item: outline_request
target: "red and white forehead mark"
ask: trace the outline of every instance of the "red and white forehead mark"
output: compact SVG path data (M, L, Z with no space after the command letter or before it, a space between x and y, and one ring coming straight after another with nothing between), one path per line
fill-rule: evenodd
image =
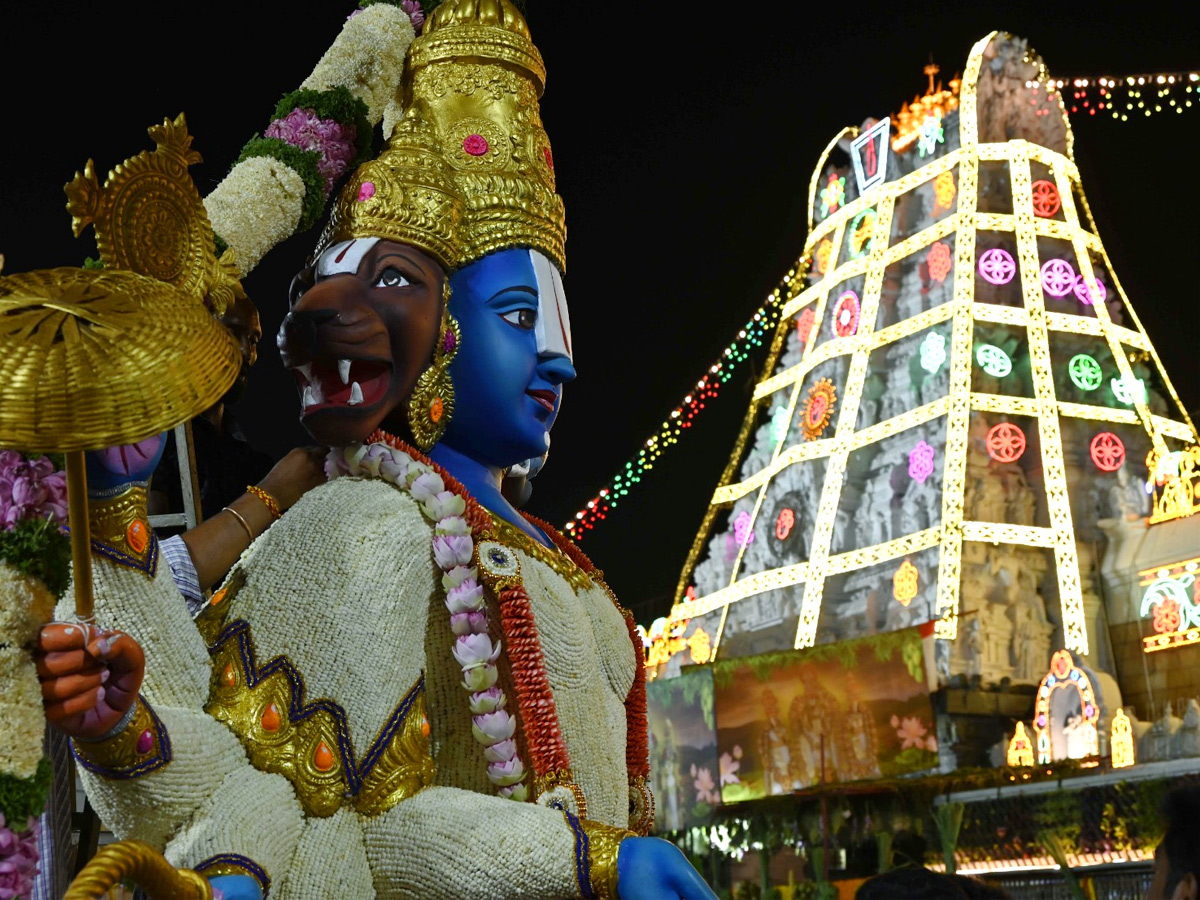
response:
M573 362L573 355L568 308L560 273L544 254L532 249L529 254L536 274L539 303L536 330L537 348L539 355L553 355L564 356Z
M316 277L321 278L343 273L356 274L362 259L380 239L371 237L339 242L331 245L322 252L316 263Z

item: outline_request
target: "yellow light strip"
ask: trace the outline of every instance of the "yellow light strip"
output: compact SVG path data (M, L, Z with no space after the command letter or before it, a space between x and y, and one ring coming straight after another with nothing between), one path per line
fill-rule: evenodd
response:
M835 437L836 447L830 455L809 547L809 576L806 580L794 647L798 649L814 645L834 524L864 385L870 356L869 341L876 323L886 263L886 246L891 227L895 195L888 193L881 197L876 207L877 217L871 251L866 258L870 261L862 292L858 329L860 347L852 356L843 394L840 399Z
M1012 415L1037 416L1040 408L1038 400L1024 397L979 393L971 393L971 406L974 410Z
M1051 528L1019 525L1008 523L996 523L968 521L962 523L962 535L964 540L976 542L1013 544L1047 548L1053 548L1055 544L1055 531Z
M830 556L828 560L830 573L846 573L912 554L939 545L942 531L941 526L934 526L927 529L882 544Z
M1183 645L1193 645L1200 641L1200 629L1188 629L1190 630L1156 634L1151 636L1143 637L1143 649L1146 654Z
M1153 414L1152 419L1158 432L1165 437L1170 437L1192 443L1196 443L1196 435L1190 424L1169 420Z
M826 161L831 153L843 139L851 140L859 136L859 127L851 126L842 129L827 145L820 156L810 181L808 196L808 229L810 233L813 228L813 213L815 206L820 177Z
M1025 304L1029 316L1028 343L1030 366L1039 407L1038 421L1043 479L1051 527L1054 535L1054 551L1065 648L1085 656L1089 651L1087 625L1064 460L1043 296L1039 273L1039 259L1033 209L1032 180L1027 141L1015 141L1010 162L1010 175L1016 220L1017 249ZM1072 208L1064 214L1067 222L1074 225ZM1106 314L1103 303L1096 306L1100 314Z
M971 310L974 320L1023 327L1028 325L1028 314L1023 307L1006 306L988 303L974 302Z
M1126 424L1137 424L1139 420L1136 411L1058 401L1059 415L1074 418L1080 418Z

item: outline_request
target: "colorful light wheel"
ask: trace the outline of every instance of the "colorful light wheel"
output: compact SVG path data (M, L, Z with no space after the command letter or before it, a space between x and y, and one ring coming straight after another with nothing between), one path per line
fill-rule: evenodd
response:
M1026 448L1026 438L1024 432L1017 426L1010 423L1001 423L994 426L988 431L985 441L987 452L992 459L1002 463L1009 463L1014 462L1022 456Z
M786 540L795 524L795 515L793 510L789 508L785 508L779 512L776 522L775 536L780 540Z
M934 471L935 449L922 439L909 453L908 473L911 478L919 483L923 484Z
M1114 434L1110 432L1102 432L1095 435L1090 444L1090 455L1095 465L1101 470L1107 472L1113 472L1120 468L1125 459L1126 452L1122 441Z
M1045 180L1039 180L1032 183L1032 204L1035 215L1045 218L1053 217L1061 207L1061 198L1056 187L1052 182Z
M874 245L875 233L878 216L875 209L868 209L859 213L851 222L849 247L851 258L857 259L869 253Z
M858 295L853 291L847 290L841 294L835 306L834 316L832 325L835 335L839 337L847 337L855 334L859 323L860 308Z
M1078 354L1069 360L1068 369L1070 379L1080 390L1091 391L1099 387L1103 380L1102 370L1098 362L1088 354Z
M1003 285L1011 282L1016 272L1016 264L1010 253L1000 248L994 248L984 252L981 256L977 265L978 272L985 281L995 285Z
M836 394L832 383L828 378L820 380L810 388L803 412L801 424L806 440L815 440L819 438L829 423L836 400Z
M953 172L947 171L934 178L935 211L942 210L949 210L953 203L956 192Z
M947 356L945 336L937 332L929 332L920 344L920 366L930 374L935 374L946 360Z
M825 237L818 245L815 256L815 265L817 273L824 276L828 270L832 255L833 243L831 239Z
M1001 348L988 344L980 344L976 349L976 361L987 374L994 377L1005 377L1012 371L1012 363L1010 357Z
M926 257L926 262L930 277L938 282L943 283L953 267L953 262L949 246L940 240L932 245Z
M1076 298L1085 305L1091 305L1104 303L1107 295L1107 290L1104 284L1097 279L1091 279L1090 285L1083 275L1079 275L1075 283L1073 289Z
M919 572L909 560L904 560L899 568L893 576L893 597L906 608L917 595L919 587Z
M1063 259L1050 259L1043 264L1040 271L1040 280L1045 293L1055 297L1064 297L1073 290L1077 276L1075 271L1069 262Z
M807 344L810 338L815 319L815 315L811 306L806 308L801 312L796 321L797 333L799 339L802 343Z

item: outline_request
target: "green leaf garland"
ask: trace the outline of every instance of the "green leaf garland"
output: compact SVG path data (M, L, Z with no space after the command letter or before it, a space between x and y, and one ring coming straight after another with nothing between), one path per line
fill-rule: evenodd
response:
M23 574L38 577L55 596L61 597L67 588L71 567L71 555L69 539L51 519L26 519L18 522L12 529L0 532L0 557Z
M53 777L52 767L48 757L44 757L39 761L36 773L30 778L24 779L0 772L0 811L4 814L8 827L17 832L24 831L27 821L40 815L45 807Z

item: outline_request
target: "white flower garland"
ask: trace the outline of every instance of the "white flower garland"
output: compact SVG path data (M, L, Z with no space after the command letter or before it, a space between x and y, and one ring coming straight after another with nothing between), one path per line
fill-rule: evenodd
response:
M37 578L25 575L7 562L0 561L0 685L4 686L0 693L0 773L23 779L33 778L43 754L43 737L45 722L40 686L32 656L28 649L42 624L51 618L55 599Z
M497 684L498 671L495 663L501 651L501 642L490 639L486 604L476 568L470 565L475 547L464 514L466 507L464 498L446 489L442 478L429 467L398 449L379 443L330 451L325 470L330 481L342 475L379 477L408 491L421 506L423 513L435 523L432 553L443 574L442 581L451 627L457 638L450 650L463 670L462 687L470 692L469 707L473 717L472 734L484 748L488 780L498 786L500 796L523 802L527 797L526 772L514 738L517 723L507 710L507 696Z
M234 250L235 262L244 278L270 250L291 236L300 222L306 186L298 173L272 157L253 157L237 164L204 201L213 230ZM342 86L367 104L370 126L378 124L399 88L405 55L416 34L408 15L399 7L376 2L347 20L340 33L300 88L324 91Z

